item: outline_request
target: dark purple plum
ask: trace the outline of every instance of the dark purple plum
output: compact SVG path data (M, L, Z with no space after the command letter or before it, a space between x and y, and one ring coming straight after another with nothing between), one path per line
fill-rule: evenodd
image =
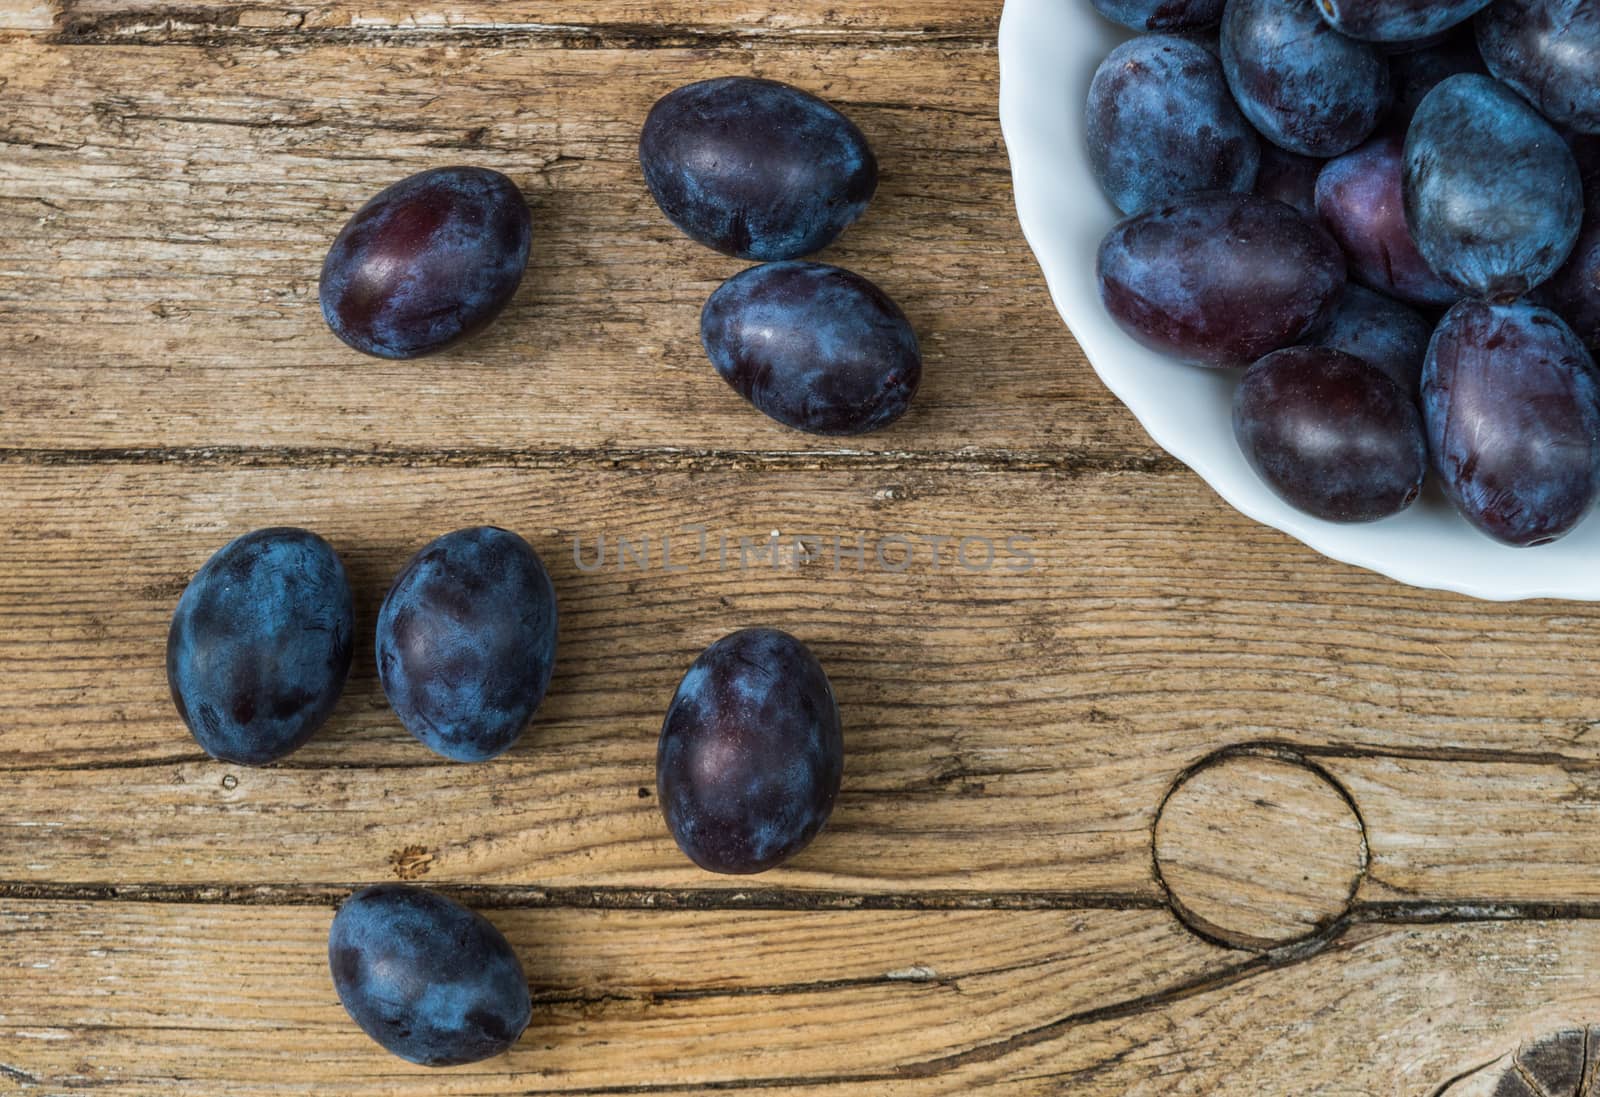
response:
M1316 201L1321 217L1349 259L1351 276L1365 285L1409 303L1434 308L1447 307L1463 295L1435 274L1416 246L1407 223L1403 193L1404 140L1399 134L1381 134L1354 150L1325 164L1316 184Z
M1403 135L1421 102L1432 89L1449 77L1465 73L1485 74L1487 70L1479 53L1475 36L1469 25L1452 32L1437 45L1392 56L1390 61L1394 100L1389 125Z
M1319 15L1311 0L1228 0L1221 31L1222 58L1228 82L1245 116L1271 141L1292 152L1326 158L1349 151L1372 134L1391 102L1389 61L1375 47L1335 32Z
M1345 259L1330 236L1308 218L1283 203L1253 195L1213 193L1131 217L1115 226L1100 245L1097 270L1102 300L1113 319L1140 343L1188 362L1208 366L1241 366L1302 339L1335 305L1346 283Z
M1585 192L1591 202L1595 200L1596 194L1600 192L1600 135L1584 134L1567 129L1563 135L1574 155L1584 182Z
M808 647L788 634L771 628L751 628L732 633L713 643L695 660L677 688L660 735L657 758L658 795L667 825L680 849L701 868L714 872L740 874L761 872L786 861L808 845L827 822L843 776L843 741L839 714L829 680Z
M1422 398L1432 461L1446 492L1471 524L1495 539L1515 546L1549 543L1570 531L1590 510L1600 489L1600 398L1591 357L1571 330L1553 312L1525 303L1497 304L1468 300L1458 303L1445 317L1432 340L1422 378Z
M1261 145L1260 165L1254 190L1256 194L1282 202L1311 217L1318 217L1315 196L1316 181L1325 161L1284 150L1265 140Z
M1593 0L1496 0L1477 18L1477 32L1481 53L1491 72L1535 105L1547 119L1585 133L1600 133L1600 4Z
M557 641L557 603L551 580L536 551L517 534L495 527L475 527L442 535L419 551L398 575L381 606L377 628L377 660L381 686L398 717L410 733L439 755L461 762L485 761L507 751L522 734L544 697L554 664Z
M1387 375L1414 400L1418 397L1421 372L1433 329L1431 324L1413 308L1352 282L1327 321L1307 338L1310 344L1342 351L1365 361Z
M1321 519L1347 523L1379 520L1407 509L1418 496L1428 463L1421 418L1412 399L1382 371L1344 352L1324 347L1295 347L1268 354L1246 372L1234 397L1233 416L1234 435L1249 463L1273 492L1293 507Z
M1315 0L1323 16L1333 28L1353 38L1384 42L1404 42L1428 38L1466 21L1485 7L1489 0Z
M166 664L169 687L178 712L200 746L212 757L236 764L263 765L288 755L306 742L331 713L346 681L352 655L353 603L344 568L331 546L313 532L283 527L258 530L235 539L216 552L193 577L180 598L169 629Z
M526 977L514 951L500 931L485 918L430 890L398 884L383 884L357 891L339 908L330 928L328 951L330 969L338 997L351 1018L386 1051L411 1062L432 1067L468 1064L502 1054L516 1044L531 1019L531 1000Z
M1151 32L1190 30L1212 26L1221 19L1225 0L1093 0L1094 7L1104 16L1120 24L1136 30Z
M1216 190L1250 192L1259 165L1259 138L1234 103L1218 59L1199 45L1169 35L1150 35L1123 43L1100 66L1091 85L1086 116L1090 165L1103 189L1123 213L1132 213L1197 192Z
M1568 257L1577 238L1583 215L1581 178L1574 156L1560 136L1520 97L1489 77L1467 74L1447 78L1425 98L1414 118L1404 145L1403 187L1407 219L1422 256L1448 283L1474 296L1502 302L1518 298L1551 276Z
M324 317L336 336L358 351L382 358L409 359L436 352L485 328L515 295L528 260L531 238L531 214L515 183L498 172L476 167L448 167L421 172L393 184L364 205L343 227L324 261L319 292Z
M1539 301L1561 315L1578 336L1596 353L1600 353L1600 188L1590 192L1588 214L1582 232L1570 258L1563 268L1537 291Z
M784 83L747 77L723 77L681 87L661 98L650 110L639 139L639 158L648 188L666 217L690 238L726 254L747 259L778 260L797 258L824 249L866 210L878 183L878 162L864 135L848 118L818 97Z
M872 282L848 270L816 263L793 261L750 267L724 282L707 300L701 316L701 343L718 374L760 411L786 426L818 435L855 435L882 428L904 415L920 383L922 362L914 330L897 305Z

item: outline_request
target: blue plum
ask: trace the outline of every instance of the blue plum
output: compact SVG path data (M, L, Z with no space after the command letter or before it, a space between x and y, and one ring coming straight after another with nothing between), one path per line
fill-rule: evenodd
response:
M1502 302L1520 297L1555 273L1572 251L1583 217L1581 177L1571 150L1549 124L1513 92L1489 77L1464 73L1443 81L1424 99L1413 120L1404 145L1403 189L1407 220L1417 246L1429 265L1450 284L1474 296Z
M1228 82L1245 116L1271 141L1292 152L1326 158L1349 151L1372 134L1391 104L1390 68L1387 59L1369 44L1336 33L1318 14L1311 0L1228 0L1221 31L1222 58Z
M922 362L915 333L899 307L873 283L851 271L816 263L793 261L751 267L727 280L710 296L702 310L701 341L718 374L759 410L786 426L818 435L855 435L882 428L904 415L920 383Z
M1250 191L1256 179L1260 141L1235 104L1217 58L1197 44L1169 35L1150 35L1122 44L1101 63L1091 85L1086 115L1090 165L1103 189L1123 213L1133 213L1201 190Z
M1537 292L1539 301L1558 313L1593 351L1600 354L1600 187L1590 190L1587 216L1578 241L1567 263Z
M1313 218L1318 217L1315 196L1316 181L1325 161L1284 150L1269 142L1261 142L1260 165L1254 190L1256 194L1282 202Z
M1407 223L1402 183L1405 141L1397 133L1379 135L1349 153L1327 162L1316 183L1316 203L1323 220L1348 257L1352 276L1363 284L1409 303L1436 308L1447 307L1463 295L1435 274L1416 246Z
M328 951L330 969L337 994L346 1011L370 1037L394 1055L414 1063L434 1067L468 1064L498 1055L513 1047L531 1020L531 999L524 972L510 944L496 927L480 915L427 889L388 883L357 891L340 907L330 928Z
M1432 459L1445 491L1471 524L1495 539L1514 545L1544 544L1566 534L1589 512L1600 489L1600 395L1593 361L1574 333L1552 312L1527 303L1496 304L1465 299L1448 312L1432 339L1422 378L1422 401Z
M180 716L202 748L215 759L238 764L263 765L283 757L302 746L330 714L346 681L352 655L353 601L343 565L329 543L304 529L280 527L258 530L235 539L216 552L193 577L180 598L169 629L166 658L169 687Z
M1422 100L1440 83L1452 76L1465 73L1485 74L1487 70L1477 48L1476 39L1470 25L1453 31L1437 45L1392 56L1390 62L1395 99L1388 124L1403 135Z
M1318 225L1286 204L1257 196L1214 192L1128 218L1113 228L1100 245L1097 271L1103 304L1117 324L1144 345L1195 364L1211 366L1244 366L1272 351L1296 343L1332 310L1346 284L1346 263L1335 241Z
M1428 38L1466 21L1483 9L1491 0L1317 0L1317 5L1326 21L1338 31L1354 38L1385 42L1403 42Z
M476 167L448 167L421 172L393 184L364 205L340 231L324 261L319 292L324 317L336 336L358 351L382 358L409 359L436 352L485 328L515 295L528 260L531 238L531 214L515 183L498 172Z
M1534 104L1548 119L1586 133L1600 133L1600 4L1593 0L1496 0L1476 20L1480 49L1490 71Z
M1104 16L1120 24L1136 30L1157 32L1166 31L1191 30L1215 25L1221 19L1225 0L1093 0L1094 7Z
M1382 371L1349 354L1326 347L1294 347L1270 354L1248 369L1234 397L1233 422L1235 436L1247 460L1273 492L1300 511L1334 522L1368 522L1400 513L1416 500L1428 465L1421 418L1412 399Z
M739 874L762 872L787 860L809 844L826 823L840 787L843 769L843 740L838 708L828 678L809 648L791 635L772 628L749 628L725 636L701 652L679 684L661 730L657 758L657 790L667 825L680 849L700 867L712 872Z
M1424 317L1408 306L1352 282L1327 321L1308 337L1309 344L1339 350L1361 359L1384 373L1414 400L1418 397L1421 372L1433 329Z
M648 189L667 218L690 238L726 254L748 259L777 260L799 258L825 248L865 211L877 187L879 164L864 135L847 117L821 99L785 83L746 77L723 77L683 86L661 98L650 110L639 139L639 158Z
M447 758L465 762L483 761L507 751L521 735L545 696L556 655L558 609L551 579L535 550L517 534L494 527L475 527L442 535L419 551L398 575L381 606L377 628L377 660L381 684L401 723L422 743Z

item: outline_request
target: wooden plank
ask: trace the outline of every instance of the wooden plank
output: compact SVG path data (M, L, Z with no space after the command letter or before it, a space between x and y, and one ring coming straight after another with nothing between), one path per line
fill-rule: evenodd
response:
M19 40L0 55L0 388L0 440L26 450L211 448L537 452L746 451L811 462L830 451L1016 464L1154 462L1158 451L1095 378L1052 308L1015 221L995 109L995 55L988 51L867 46L790 50L571 50L534 45L449 51L447 88L437 50L380 48L68 49ZM652 101L682 82L735 72L796 81L847 108L878 147L884 176L874 207L824 258L860 270L897 298L917 326L926 355L925 383L911 414L892 428L859 440L824 441L779 427L744 404L711 370L698 343L698 309L718 283L745 266L681 237L654 206L638 173L636 135ZM468 161L509 172L535 206L534 258L518 296L490 332L456 352L407 364L361 358L327 332L316 298L321 259L344 220L381 186L424 167Z
M1201 979L1229 961L1158 912L789 912L489 911L523 959L535 995L534 1022L509 1055L468 1068L432 1072L387 1056L348 1020L334 995L326 964L327 908L0 902L0 968L8 972L6 1001L0 1007L0 1091L89 1087L116 1094L214 1095L222 1085L235 1097L335 1091L348 1097L593 1092L664 1087L670 1092L760 1078L797 1084L895 1077L1015 1037L1058 1018Z
M982 1092L1135 1097L1237 1093L1421 1097L1537 1035L1594 1015L1600 1001L1591 973L1600 958L1600 923L1527 922L1358 928L1311 957L1239 964L1153 912L787 912L489 911L524 958L537 1003L531 1030L507 1057L469 1068L432 1072L388 1058L353 1028L337 1005L325 967L326 908L9 902L0 915L0 965L10 973L0 1028L4 1082L22 1092L94 1086L101 1093L211 1096L223 1083L234 1097L336 1092L350 1097L703 1091L706 1085L783 1094L914 1097Z
M997 27L1000 5L964 5L953 0L846 7L821 0L801 0L776 8L743 0L608 0L538 4L523 0L452 0L404 3L393 0L276 0L201 0L176 4L159 0L3 0L0 4L0 27L52 33L65 42L138 41L184 41L231 36L247 41L275 37L301 39L331 32L354 32L374 38L384 33L530 34L553 38L621 40L654 43L710 38L721 41L834 40L847 36L936 40L992 38Z
M678 677L703 644L740 625L776 623L809 641L832 676L845 714L848 750L844 791L830 831L789 870L740 887L1102 892L1151 900L1150 829L1163 796L1183 770L1223 747L1264 738L1302 746L1354 791L1373 844L1377 899L1558 899L1592 894L1591 811L1558 798L1590 769L1574 738L1592 719L1593 674L1587 642L1600 607L1532 603L1512 608L1411 590L1323 560L1221 508L1186 476L732 471L683 473L495 468L198 468L95 463L70 467L0 466L0 497L8 499L0 571L0 881L194 884L362 882L427 868L429 880L575 886L698 887L723 884L691 869L667 839L652 798L655 731ZM330 726L286 765L255 771L205 762L172 713L162 670L167 617L189 574L230 535L269 524L302 524L326 534L345 556L357 593L360 642L352 681ZM486 521L523 531L546 554L561 598L563 642L550 698L522 746L483 768L442 763L403 733L382 703L366 638L381 593L410 552L437 532ZM905 571L883 570L875 552L895 536L1021 538L1036 562L1028 572L964 570L947 543L936 572L926 542ZM738 537L758 544L773 529L868 544L867 567L826 556L797 568L737 567ZM1495 813L1447 790L1481 780L1468 761L1507 775L1490 793L1527 806ZM661 538L705 524L710 552L662 568ZM654 544L651 568L617 567L619 538ZM1403 783L1370 756L1431 756ZM1427 850L1465 829L1479 846L1466 860ZM604 569L580 571L571 552L577 536L589 567L598 535L611 538ZM725 569L715 560L717 534L733 546ZM1470 863L1501 866L1474 884ZM1528 849L1529 829L1556 835ZM1537 751L1542 771L1518 770Z

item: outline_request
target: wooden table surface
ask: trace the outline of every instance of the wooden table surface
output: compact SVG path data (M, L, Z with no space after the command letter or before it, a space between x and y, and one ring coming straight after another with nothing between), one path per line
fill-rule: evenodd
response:
M1594 1083L1600 1009L1600 772L1595 663L1600 607L1546 601L1505 606L1409 589L1325 559L1235 513L1149 440L1097 381L1050 305L1015 222L998 124L994 4L794 0L777 11L740 0L471 0L413 7L393 0L0 0L0 1093L220 1097L756 1092L784 1095L1571 1095ZM740 265L685 240L658 214L641 183L634 142L650 102L685 81L734 72L793 81L845 107L878 147L884 178L871 212L827 256L883 284L916 322L927 356L925 386L907 419L859 442L820 444L754 414L707 368L695 338L701 301ZM814 646L845 712L848 772L832 825L792 866L751 879L700 874L673 847L654 803L654 737L677 678L703 644L752 623L785 627ZM361 624L354 674L330 726L290 760L261 770L207 761L174 715L163 678L164 629L185 580L229 536L275 523L320 530L347 560ZM511 754L481 767L444 763L406 736L382 702L368 637L379 598L402 561L432 535L479 522L520 530L550 562L562 604L560 664L535 726ZM326 332L315 301L320 258L351 210L407 172L459 161L507 171L535 207L535 258L516 300L492 330L455 353L412 363L361 359ZM433 885L491 914L525 959L535 1021L511 1055L433 1073L385 1056L341 1012L324 961L331 910L353 886L399 878ZM719 562L716 539L760 545L772 530L866 545L865 560ZM1023 547L986 570L955 557L962 538ZM619 562L619 538L653 553ZM684 558L700 526L713 550Z

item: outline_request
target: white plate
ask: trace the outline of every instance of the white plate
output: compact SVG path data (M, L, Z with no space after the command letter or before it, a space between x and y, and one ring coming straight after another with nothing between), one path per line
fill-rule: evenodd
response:
M1136 343L1113 324L1100 303L1094 271L1098 243L1119 216L1093 179L1084 151L1083 107L1098 62L1129 34L1097 15L1088 0L1006 0L1000 31L1000 118L1011 161L1016 204L1022 229L1043 270L1052 298L1101 380L1131 410L1157 444L1198 473L1226 501L1245 515L1293 536L1320 553L1415 586L1445 589L1495 601L1545 597L1600 600L1600 517L1592 517L1575 532L1551 545L1520 550L1497 544L1471 528L1433 488L1404 514L1375 523L1348 525L1325 522L1297 512L1275 497L1247 465L1231 434L1231 405L1235 374L1176 364Z

